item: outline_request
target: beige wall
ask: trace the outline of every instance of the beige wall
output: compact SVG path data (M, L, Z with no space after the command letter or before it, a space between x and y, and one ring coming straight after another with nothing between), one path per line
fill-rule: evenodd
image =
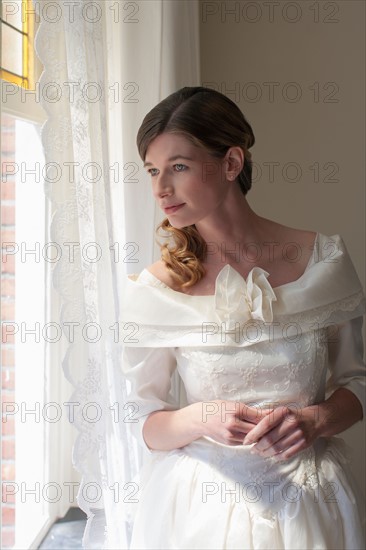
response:
M335 2L240 1L200 0L201 58L201 83L217 89L236 101L253 127L257 142L252 150L253 160L261 167L248 199L253 209L259 214L289 226L317 231L328 235L339 234L343 237L362 282L365 286L365 46L365 1L339 0ZM344 434L354 451L353 468L358 480L364 487L365 423L359 423ZM273 166L274 177L272 182L269 163L280 163Z

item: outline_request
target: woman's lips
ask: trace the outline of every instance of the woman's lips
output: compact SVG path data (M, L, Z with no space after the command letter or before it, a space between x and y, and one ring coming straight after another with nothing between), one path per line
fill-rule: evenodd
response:
M185 203L182 203L182 204L170 207L168 207L164 208L164 212L167 214L170 214L175 212L183 206L184 206Z

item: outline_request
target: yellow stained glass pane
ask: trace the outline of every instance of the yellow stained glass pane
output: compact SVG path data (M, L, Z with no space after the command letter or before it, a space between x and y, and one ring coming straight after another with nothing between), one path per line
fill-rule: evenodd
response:
M0 70L0 78L8 82L11 82L17 85L26 88L30 87L29 86L28 79L24 78L20 76L13 75L13 74L1 69Z
M23 75L23 35L2 22L1 24L2 28L2 42L1 63L1 67L6 70L19 75Z
M7 23L21 30L22 30L22 0L2 0L2 19Z

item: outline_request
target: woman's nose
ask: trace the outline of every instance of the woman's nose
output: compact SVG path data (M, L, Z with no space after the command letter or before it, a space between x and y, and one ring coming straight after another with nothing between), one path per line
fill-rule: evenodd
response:
M154 187L154 193L156 197L162 197L166 195L169 195L172 191L172 186L169 177L160 174L155 178Z

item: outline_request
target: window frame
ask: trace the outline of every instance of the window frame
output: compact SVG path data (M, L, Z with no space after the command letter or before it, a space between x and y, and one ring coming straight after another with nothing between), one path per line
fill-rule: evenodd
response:
M6 25L18 33L22 34L22 75L16 74L5 68L1 67L1 59L0 62L0 78L6 82L10 82L25 89L34 90L37 70L37 68L39 73L39 68L34 48L34 39L37 28L37 22L34 17L29 17L29 15L34 13L32 0L21 0L21 11L22 31L10 23L3 19L3 3L0 7L0 23Z
M44 483L58 483L62 489L62 498L56 502L47 502L45 508L47 512L45 520L37 535L30 544L29 549L37 549L57 518L63 517L71 506L77 506L76 497L77 490L72 491L73 498L70 498L70 490L66 484L80 484L80 475L72 466L71 452L75 436L75 429L65 416L67 410L63 408L63 418L51 431L50 426L45 425L45 476ZM43 68L34 50L34 39L39 27L35 11L28 9L29 19L34 23L28 23L33 32L28 48L33 50L31 69L33 74L28 76L28 81L34 89L30 89L6 78L0 78L2 112L35 124L41 127L47 120L48 116L41 104L41 98L39 82ZM45 384L43 389L46 403L57 402L62 406L63 402L68 402L74 389L66 379L61 367L64 350L63 344L49 344L45 342L44 364ZM60 298L52 286L52 266L46 262L45 271L46 301L45 322L56 319L58 314L60 305ZM54 211L53 205L45 197L45 223L44 228L45 242L50 242L50 224ZM32 0L26 0L29 9L32 4ZM64 460L69 455L70 460ZM8 76L1 72L2 76Z

